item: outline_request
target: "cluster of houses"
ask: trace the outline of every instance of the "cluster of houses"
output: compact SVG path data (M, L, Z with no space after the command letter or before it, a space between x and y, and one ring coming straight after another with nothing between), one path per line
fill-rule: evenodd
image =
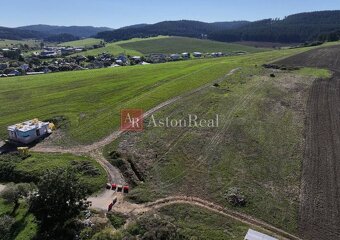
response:
M7 77L25 75L31 75L44 74L52 72L68 71L114 67L134 65L142 65L162 63L173 61L187 60L193 58L204 58L213 57L211 58L226 56L245 54L247 52L242 52L224 53L220 52L206 53L202 53L197 51L192 53L187 52L170 54L159 54L155 53L144 56L128 56L124 54L121 54L117 56L107 53L103 53L97 56L82 56L81 54L68 56L75 53L80 53L87 49L82 47L53 47L48 46L43 48L42 51L34 53L30 56L24 57L21 53L20 49L16 48L8 49L3 49L0 52L0 77Z
M81 52L85 50L85 48L83 47L44 47L42 51L40 52L35 52L34 55L43 58L52 58L64 55L70 55L72 54Z

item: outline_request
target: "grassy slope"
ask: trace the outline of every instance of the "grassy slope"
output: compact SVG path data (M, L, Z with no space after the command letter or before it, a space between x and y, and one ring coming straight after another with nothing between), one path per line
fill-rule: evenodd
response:
M209 239L213 240L224 239L236 240L243 239L247 232L249 228L249 226L225 217L223 216L201 208L183 204L178 204L165 207L159 210L162 215L168 217L174 225L181 229L185 236L190 236L194 239Z
M34 40L0 40L0 48L6 48L15 47L21 44L26 44L31 47L40 48L40 41Z
M71 163L73 161L79 162L88 161L95 167L100 170L100 175L93 176L77 173L81 181L93 192L98 191L106 182L106 173L104 169L93 159L81 156L77 156L69 154L53 154L35 153L31 153L32 156L20 162L16 166L15 171L21 172L24 174L37 175L41 175L47 170L51 170L57 168L66 168L72 166Z
M29 240L34 239L35 236L37 232L37 227L38 227L34 216L30 213L28 213L28 208L27 203L26 203L22 201L20 204L19 208L14 212L14 215L12 215L15 219L15 223L13 227L14 231L10 239L7 240ZM13 207L13 204L6 203L3 199L0 198L0 216L6 214L10 215L12 211Z
M96 44L98 44L103 40L99 39L91 38L87 38L85 39L79 40L67 42L64 42L57 45L59 46L63 46L80 47L88 47L92 46Z
M232 69L237 67L258 64L301 51L306 49L295 49L293 50L273 51L244 56L213 59L207 59L177 62L155 65L126 67L113 69L105 69L71 72L66 72L44 75L7 78L0 81L0 111L2 116L0 120L0 138L6 138L6 126L28 119L37 117L43 119L62 115L68 118L71 124L65 134L72 141L63 140L62 144L73 143L90 143L106 136L119 127L119 114L121 109L128 108L141 108L147 110L168 99L212 81L224 75Z
M133 41L125 43L117 43L120 47L127 49L132 49L140 52L144 54L157 53L172 53L193 52L197 51L207 53L216 52L224 52L243 51L250 52L250 53L263 51L263 49L246 46L238 44L226 43L208 40L202 40L193 38L177 37L170 37L168 38L160 39L156 39L141 41Z
M106 43L106 46L101 48L94 49L79 53L73 54L73 56L78 55L84 55L86 56L91 55L95 56L105 52L108 53L115 55L119 55L119 54L123 53L127 55L133 55L131 56L138 55L142 55L142 53L136 50L122 47L121 44L132 43L142 41L150 41L160 39L164 39L169 38L166 36L157 36L159 37L145 38L133 38L133 39L116 42L110 43ZM86 39L82 40L86 42ZM73 45L73 42L69 42L72 43ZM100 39L97 40L100 41ZM64 42L63 45L65 44Z
M148 128L141 133L124 136L111 145L106 147L107 152L117 149L117 144L122 143L118 150L122 151L128 146L134 146L127 151L133 152L132 160L145 177L144 183L141 187L142 191L138 188L133 190L132 195L136 191L146 200L144 193L146 189L149 197L157 197L173 194L185 194L199 196L223 205L227 205L224 195L226 190L230 187L239 187L248 200L247 206L238 210L255 216L291 232L296 232L301 163L303 152L303 104L306 100L308 89L314 78L321 75L326 76L324 71L306 71L314 76L298 76L294 74L276 73L277 78L269 78L270 71L265 71L259 68L249 67L244 67L241 71L228 79L218 88L213 88L186 98L156 114L156 118L164 118L168 116L177 119L185 118L189 114L196 114L205 119L213 118L217 112L220 116L220 126L216 129L164 128ZM301 93L304 98L296 99Z

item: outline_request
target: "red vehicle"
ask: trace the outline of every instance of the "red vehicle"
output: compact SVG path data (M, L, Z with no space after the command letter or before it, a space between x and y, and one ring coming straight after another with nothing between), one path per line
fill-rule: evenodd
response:
M112 190L116 190L117 186L116 184L112 184L111 187Z
M111 211L114 204L112 203L110 203L108 207L108 212L110 212Z
M127 185L123 187L123 191L124 193L128 193L129 191L129 185L128 187Z

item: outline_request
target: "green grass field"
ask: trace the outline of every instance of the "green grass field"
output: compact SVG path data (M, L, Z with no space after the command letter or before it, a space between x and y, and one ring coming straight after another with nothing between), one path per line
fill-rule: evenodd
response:
M7 135L6 126L14 124L31 118L48 119L57 116L64 116L70 122L65 131L65 137L61 144L66 145L81 143L92 143L106 136L119 127L120 110L127 108L141 108L147 110L166 100L217 79L224 75L234 68L264 63L275 59L306 50L307 49L292 49L294 50L271 51L243 56L175 62L155 65L129 67L57 73L37 76L29 76L0 79L0 111L1 115L0 122L0 138L5 139Z
M40 176L44 174L46 170L52 170L58 168L73 168L80 180L91 193L99 191L105 184L107 179L105 170L93 159L83 156L79 156L68 154L63 154L31 153L31 156L23 160L20 157L8 155L0 155L0 170L7 176L1 176L2 181L28 182L32 181L37 182ZM6 171L9 163L11 165L10 170Z
M189 236L193 239L209 239L213 240L236 239L234 240L244 239L245 236L249 228L250 227L240 222L235 221L229 218L223 216L201 208L183 204L174 205L165 207L159 210L160 214L166 217L183 232L185 236Z
M106 43L105 47L84 51L80 53L76 53L70 56L75 56L79 55L90 56L88 55L95 56L96 56L102 53L108 53L113 55L117 55L122 54L134 56L134 55L138 55L139 56L143 54L135 50L129 49L124 48L117 44L120 42L115 42L117 43Z
M96 55L105 52L115 55L122 53L129 55L143 55L153 53L162 53L169 54L173 53L192 52L197 51L205 53L218 52L228 52L243 51L251 53L265 51L269 50L267 49L258 48L237 44L220 42L208 40L203 40L192 38L179 37L157 36L159 37L143 38L136 38L128 40L111 43L107 43L105 47L86 51L81 53L83 55ZM83 40L60 44L64 46L68 45L73 46L83 46L87 41L91 43L95 42L95 39L85 39Z
M0 48L6 48L17 47L21 45L27 44L29 47L34 48L40 48L40 45L41 41L35 40L6 40L0 39Z
M156 39L152 39L141 41L132 41L124 43L116 43L120 46L125 49L131 49L135 50L144 54L157 53L163 53L167 54L176 53L189 52L191 53L196 51L205 53L220 52L228 52L243 51L251 53L257 52L264 51L264 49L247 46L238 44L226 43L208 40L202 40L193 38L179 37L167 37L169 38Z
M58 44L58 46L62 46L79 47L90 47L94 45L99 44L99 43L104 40L92 38L88 38L80 40L65 42Z
M99 191L105 184L107 180L106 174L105 170L101 167L99 163L92 159L87 157L71 155L72 154L52 154L36 153L32 153L32 156L24 160L17 164L15 170L23 174L36 175L42 175L47 169L50 170L58 168L66 168L75 166L71 163L78 164L85 162L88 162L90 166L91 166L98 170L98 175L91 175L80 171L82 170L76 170L81 182L92 192Z
M244 64L241 70L228 78L218 87L213 87L187 97L155 114L155 119L164 119L168 116L172 119L182 119L187 118L187 114L195 114L201 119L210 119L215 118L215 114L219 114L220 124L217 128L196 128L146 127L143 132L125 135L105 148L105 153L115 151L127 153L126 158L132 159L134 168L144 183L131 191L130 196L137 200L140 195L141 201L148 201L165 196L179 194L197 196L231 208L224 196L227 190L232 187L238 187L247 198L247 207L235 209L246 213L293 233L297 232L297 215L300 181L301 163L303 156L303 137L304 117L303 113L307 100L308 90L314 80L320 76L329 77L328 71L311 69L292 72L277 72L275 78L269 77L272 71L260 67L248 66ZM150 119L146 119L145 123L147 127Z

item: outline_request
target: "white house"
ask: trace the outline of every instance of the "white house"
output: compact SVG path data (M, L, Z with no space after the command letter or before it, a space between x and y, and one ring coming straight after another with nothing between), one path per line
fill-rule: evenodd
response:
M181 56L178 54L171 54L170 57L172 60L179 60Z
M249 229L246 236L245 236L244 240L278 240L278 239L267 235L256 231L251 229Z
M198 58L202 57L202 53L200 52L195 52L194 51L193 56Z
M185 52L181 54L183 56L181 57L185 59L190 58L190 54L187 52Z
M44 136L50 132L49 126L49 122L44 122L38 120L38 119L34 119L10 126L7 128L9 137L9 139L16 142L20 142L26 144L28 144Z

